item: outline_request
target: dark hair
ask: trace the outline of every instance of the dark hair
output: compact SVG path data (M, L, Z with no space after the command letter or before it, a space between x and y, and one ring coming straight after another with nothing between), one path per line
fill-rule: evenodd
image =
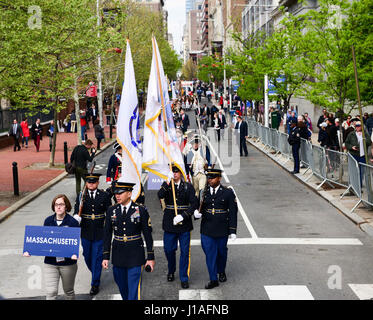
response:
M87 139L85 143L85 145L89 146L92 145L93 145L93 144L92 140L88 139Z
M99 124L99 120L97 118L94 122L94 126L95 125Z
M63 198L65 205L66 212L70 212L72 208L71 204L69 200L65 194L60 194L56 196L55 197L52 201L52 203L51 207L53 212L55 211L55 203L57 199Z

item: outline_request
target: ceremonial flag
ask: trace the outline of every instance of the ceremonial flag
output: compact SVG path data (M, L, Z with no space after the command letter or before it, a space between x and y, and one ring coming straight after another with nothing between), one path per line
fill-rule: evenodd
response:
M170 164L172 163L177 166L185 178L185 170L183 158L178 142L173 119L173 114L171 108L171 103L168 94L168 86L166 76L165 78L162 62L156 40L153 36L153 55L150 76L148 84L147 106L146 110L144 132L143 162L142 167L147 170L166 180L170 172Z
M139 134L139 126L140 122L139 117L138 102L135 75L129 40L127 40L127 46L125 64L125 71L123 87L118 116L117 127L117 141L122 147L122 174L118 181L136 183L132 192L132 200L135 201L141 193L141 179L142 145Z

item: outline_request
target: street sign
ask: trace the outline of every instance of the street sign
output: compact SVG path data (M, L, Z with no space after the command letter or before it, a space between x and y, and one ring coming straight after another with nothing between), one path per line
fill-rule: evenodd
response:
M42 256L63 257L70 258L75 255L77 258L79 255L80 233L81 229L74 227L61 227L39 226L25 226L25 232L23 253L27 252L29 254L33 256Z

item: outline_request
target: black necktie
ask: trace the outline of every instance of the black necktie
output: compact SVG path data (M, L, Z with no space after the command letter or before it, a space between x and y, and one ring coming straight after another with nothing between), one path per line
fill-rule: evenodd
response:
M90 196L93 201L94 197L94 192L92 191L91 190L90 195Z
M213 188L213 191L212 196L215 196L216 192L215 193L215 188Z
M124 206L122 206L122 211L123 217L126 213L126 207Z

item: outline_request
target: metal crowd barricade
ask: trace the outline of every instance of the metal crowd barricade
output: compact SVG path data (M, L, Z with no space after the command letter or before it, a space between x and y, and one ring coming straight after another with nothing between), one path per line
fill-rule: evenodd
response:
M312 175L306 179L306 181L313 175L317 176L323 180L322 183L315 189L317 190L322 187L323 184L327 181L325 169L326 168L325 149L321 147L313 145L312 146L312 155L313 161L310 163L312 171Z
M373 206L373 166L368 165L366 164L360 163L360 167L359 168L362 172L362 177L363 177L362 181L361 192L361 201L371 206Z
M334 150L326 149L325 152L325 166L326 164L325 173L325 177L327 180L339 185L347 188L349 184L348 177L348 158L346 153L339 152Z
M312 154L312 144L307 140L303 138L301 138L300 151L300 164L308 168L307 169L303 174L305 174L308 170L311 167L310 162L313 161Z
M349 185L346 191L342 194L340 198L342 199L348 192L352 190L359 199L358 203L352 208L351 212L353 212L362 201L362 196L360 178L360 171L358 162L352 157L350 153L347 154L348 160L348 167Z

